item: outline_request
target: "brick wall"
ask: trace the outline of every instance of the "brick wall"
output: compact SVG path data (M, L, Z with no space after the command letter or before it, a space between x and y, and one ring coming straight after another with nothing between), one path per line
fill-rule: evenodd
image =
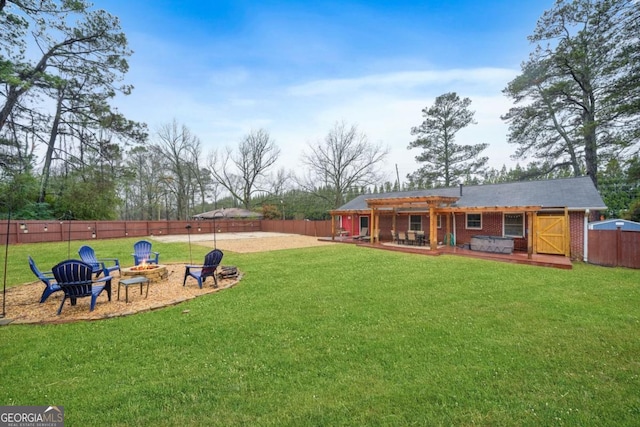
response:
M503 236L503 214L499 212L482 214L482 229L466 229L466 215L463 213L455 213L455 221L452 220L452 228L455 222L456 245L459 245L470 242L471 238L476 235L484 235ZM584 250L584 212L569 212L570 244L570 255L572 259L582 259ZM380 237L382 241L391 241L391 230L393 227L393 217L390 215L380 216ZM396 226L399 231L407 230L409 227L409 215L397 215L396 220ZM527 251L527 238L514 238L514 249L518 251ZM446 218L444 215L441 220L442 227L438 229L438 241L444 241L444 236L446 233ZM422 228L428 236L429 234L429 219L428 215L421 215ZM525 235L529 227L527 216L525 214Z
M570 241L570 258L573 260L579 260L583 258L584 250L584 212L570 212L569 215Z

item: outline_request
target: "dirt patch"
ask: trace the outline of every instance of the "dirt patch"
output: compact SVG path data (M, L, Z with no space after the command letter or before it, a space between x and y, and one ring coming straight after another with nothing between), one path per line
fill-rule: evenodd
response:
M303 248L331 244L333 243L320 241L316 237L292 235L281 237L266 237L251 239L235 239L221 240L217 242L217 247L222 250L230 251L238 253L243 253L260 252L276 250ZM197 242L199 245L203 242Z
M155 236L149 240L165 242L188 242L212 248L215 246L219 249L239 253L261 252L286 249L292 249L310 247L325 245L335 243L326 240L320 241L317 237L300 235L268 232L249 232L245 233L223 233L219 234L215 237L211 234L173 235L169 236Z

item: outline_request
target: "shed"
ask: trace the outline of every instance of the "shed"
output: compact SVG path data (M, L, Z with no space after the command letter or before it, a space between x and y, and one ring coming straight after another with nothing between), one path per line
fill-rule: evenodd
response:
M597 221L589 224L588 228L591 230L615 230L619 227L624 231L635 231L640 232L640 223L628 220L620 219L609 219L607 220Z

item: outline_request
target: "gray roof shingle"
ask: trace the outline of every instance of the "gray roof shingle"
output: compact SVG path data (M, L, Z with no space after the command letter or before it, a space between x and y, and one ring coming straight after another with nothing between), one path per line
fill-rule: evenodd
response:
M487 207L496 206L505 207L528 206L541 206L545 208L567 208L577 210L587 209L604 210L606 206L592 181L587 175L583 177L558 179L539 181L526 181L496 184L466 186L462 186L462 196L460 196L460 188L456 187L361 195L350 201L336 210L342 211L359 210L367 209L366 199L431 196L451 196L460 198L454 206L463 207Z

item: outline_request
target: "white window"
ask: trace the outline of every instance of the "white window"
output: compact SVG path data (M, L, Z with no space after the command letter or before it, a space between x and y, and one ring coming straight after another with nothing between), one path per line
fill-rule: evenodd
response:
M466 228L469 229L482 229L482 214L478 213L467 213L466 216Z
M421 215L410 215L409 220L409 230L415 231L419 231L422 230L422 219Z
M504 215L503 219L503 223L504 231L503 232L504 236L515 237L524 237L524 214L520 213L509 213Z

